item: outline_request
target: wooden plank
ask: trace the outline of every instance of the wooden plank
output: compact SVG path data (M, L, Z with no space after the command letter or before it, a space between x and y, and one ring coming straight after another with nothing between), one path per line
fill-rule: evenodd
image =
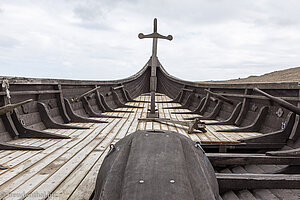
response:
M143 109L141 114L141 118L146 118L147 116L147 110L149 106L149 103L143 103L144 107L144 109ZM145 130L146 128L145 129L146 125L146 122L144 121L139 121L138 124L138 130ZM143 96L145 101L149 101L150 97L149 99L149 96Z
M73 155L97 136L101 130L108 126L107 124L99 124L99 128L92 130L78 130L74 133L80 133L71 139L65 140L61 140L59 143L60 145L44 150L44 154L39 154L32 159L28 160L27 165L23 165L17 168L18 169L11 172L6 176L10 176L4 179L5 181L10 180L6 184L1 183L2 178L0 181L1 187L0 185L0 190L4 192L3 194L7 194L15 190L18 186L22 185L21 188L23 187L25 189L22 191L29 191L30 187L26 188L22 184L26 183L37 173L41 173L41 169L43 169L46 167L51 167L56 162L54 162L57 158L62 156L64 157ZM43 175L46 176L51 175L47 173ZM9 179L13 178L11 177L16 177L12 180ZM23 170L22 166L26 167ZM48 151L51 154L47 154ZM113 122L109 124L114 124ZM115 121L115 119L112 120Z
M40 153L40 151L15 151L13 152L18 153L18 156L10 156L13 158L9 160L5 163L6 168L7 167L9 168L6 170L2 170L0 171L0 175L11 170L17 165L21 164L22 162L26 161L31 157ZM55 140L48 139L44 140L38 140L42 142L41 145L38 145L46 149L50 147L59 141L60 140ZM71 135L69 134L65 134L66 130L61 130L64 131L59 134L67 135ZM35 144L37 145L37 143L33 143Z
M79 151L76 155L72 156L69 160L61 159L57 162L65 161L60 165L62 166L56 170L53 174L39 185L36 189L32 188L32 185L44 178L44 173L46 173L50 170L50 174L53 170L53 169L47 169L40 172L30 181L26 182L26 188L30 187L35 190L29 190L29 193L52 193L55 188L60 185L62 181L66 179L70 173L78 167L81 162L98 146L102 144L104 146L109 146L110 142L114 140L114 139L118 134L125 135L127 131L122 129L122 128L127 120L127 118L123 118L118 121L118 123L109 128L105 128L102 132L102 136L96 137L87 145ZM37 198L28 197L24 199L35 199ZM129 112L124 115L129 116ZM20 188L24 187L23 184ZM65 154L62 156L66 157ZM41 199L40 197L36 199Z
M256 199L272 200L279 200L279 198L273 194L270 190L266 189L254 189L253 191L252 189L252 193L258 198ZM282 200L281 198L280 200Z
M207 126L207 129L210 130L211 135L212 134L219 139L218 143L220 141L227 142L231 142L232 140L227 137L223 134L219 132L216 132L215 128L213 127L215 126Z
M240 198L238 198L238 197L233 191L229 191L225 193L222 195L223 200L240 200Z
M77 125L91 127L91 130L77 130L71 134L72 140L57 140L51 145L54 140L49 140L43 145L49 145L46 150L36 153L13 154L17 157L11 160L7 159L12 165L11 171L7 171L0 176L0 191L4 191L7 194L13 192L48 192L61 195L61 199L87 199L94 187L97 173L108 149L110 142L102 142L109 139L114 143L125 136L137 129L145 129L146 123L138 121L138 117L146 117L148 107L149 103L135 102L130 102L126 105L134 105L143 106L145 109L127 109L135 111L132 113L108 113L111 115L123 116L123 119L113 119L101 118L109 120L109 124L102 125L93 123L76 123ZM158 123L150 123L152 128L158 129L171 130L181 133L197 141L208 142L228 142L228 139L225 141L221 141L215 134L216 127L209 130L207 134L195 134L187 135L186 131L178 125L175 126ZM171 118L177 120L182 120L185 115L179 115L169 113L179 109L161 109L166 106L176 106L181 105L176 103L168 104L157 104L161 118ZM166 101L171 99L165 96L156 96L156 101ZM246 191L240 192L235 193L239 196L246 196L250 194ZM136 100L149 100L150 96L139 96ZM105 134L101 133L101 125L104 131L106 126L110 126L112 130L107 130ZM7 178L2 186L1 182L5 177ZM118 108L118 110L125 110L128 108ZM23 140L29 143L34 140ZM25 168L21 169L24 163ZM55 200L55 195L51 197ZM4 157L9 154L3 154ZM226 137L222 135L224 140Z
M35 144L41 140L42 139L32 138L19 138L15 140L12 140L6 143L12 144L23 145L34 146L38 146ZM15 150L1 150L0 153L0 158L1 158L15 152ZM45 131L53 133L58 133L59 129L48 129Z
M138 125L139 121L138 118L140 118L142 113L143 112L141 111L145 109L136 109L135 110L134 118L126 134L127 135L134 132L138 129ZM140 102L139 103L135 103L135 105L140 107L144 107L144 103ZM144 98L137 98L139 99L135 99L138 100L144 100Z
M160 118L167 118L167 116L165 114L165 110L163 109L163 105L160 103L156 104L158 105L159 113ZM165 124L160 123L161 129L162 130L169 130L169 126ZM165 101L168 99L163 96L159 96L159 99L157 100L161 101Z
M227 165L243 165L254 164L273 165L300 165L300 157L289 157L271 156L267 156L264 154L249 154L219 153L208 153L206 154L211 162L214 166Z
M290 176L292 175L278 174L234 174L216 173L216 176L219 184L220 190L221 193L225 191L235 190L252 189L300 189L300 185L299 183L300 179L300 175L296 175Z
M253 195L250 191L245 189L246 190L241 190L237 192L238 197L241 199L252 200L256 200L255 196L253 196Z
M187 131L188 130L185 130L187 127L177 124L176 124L178 132L181 133L187 137L191 138L192 137L190 136L194 134L188 134ZM171 115L174 119L179 121L180 119L180 121L184 119L183 118L181 115L175 114L171 114ZM171 109L174 110L175 112L179 109ZM198 137L197 140L198 142Z
M59 93L62 91L60 90L33 90L31 91L12 91L9 93L13 96L14 95L24 95L39 94L52 94ZM0 95L5 96L6 94L6 92L0 92Z
M110 131L109 135L84 159L75 169L69 176L67 176L65 180L59 184L58 188L52 191L47 191L54 194L61 199L66 199L70 196L87 174L94 166L98 159L103 160L105 155L103 154L104 150L107 152L110 143L115 143L125 136L128 131L129 125L126 127L123 126L129 123L130 119L132 123L132 118L126 118L121 120L119 124L115 127L114 132ZM86 188L85 195L90 196L92 192L94 185L89 188ZM43 191L49 188L44 185L48 183L44 183L35 191ZM51 182L47 184L51 187L52 183ZM133 113L127 113L127 115L133 115Z
M90 196L90 194L93 189L95 185L97 174L100 167L106 154L106 153L105 153L101 155L101 156L94 166L84 178L73 193L71 195L68 199L88 199ZM131 130L132 126L136 126L135 129L138 129L137 124L139 124L138 118L141 117L142 113L145 113L146 109L144 109L141 111L140 112L138 108L138 112L136 112L135 118L130 127L129 130ZM147 108L145 105L147 104L145 103L140 103L139 106L142 106ZM136 100L146 100L146 98L140 98ZM107 153L108 149L106 149L106 151ZM128 131L126 132L130 132L131 133L132 132Z
M38 154L26 160L26 162L20 162L20 160L19 159L15 159L7 163L11 168L4 172L8 172L6 174L1 176L0 186L1 184L1 186L7 181L16 175L17 175L18 172L22 172L26 170L29 167L39 161L45 156L52 151L53 151L60 147L60 145L64 145L68 143L69 142L69 138L68 140L60 140L57 145L58 146L53 146L42 151ZM73 138L75 134L72 134ZM71 135L72 131L70 134Z

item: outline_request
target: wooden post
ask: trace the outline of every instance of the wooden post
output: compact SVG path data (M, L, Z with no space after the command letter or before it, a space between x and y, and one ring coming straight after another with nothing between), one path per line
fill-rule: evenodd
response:
M159 38L162 39L172 40L174 38L170 35L166 36L160 35L157 31L157 19L155 18L153 23L154 23L153 33L151 34L145 35L142 33L141 33L137 36L141 39L146 38L153 38L152 54L151 59L151 64L150 62L151 69L150 84L151 100L150 111L148 114L149 117L158 117L158 113L156 113L155 108L155 93L157 90L157 80L156 71L159 64L159 62L157 56L157 43Z

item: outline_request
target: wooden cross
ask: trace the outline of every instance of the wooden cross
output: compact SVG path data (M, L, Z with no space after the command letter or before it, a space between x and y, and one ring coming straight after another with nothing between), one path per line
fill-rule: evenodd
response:
M155 17L154 22L154 26L153 33L145 35L143 33L139 33L138 37L141 39L148 38L153 38L152 54L151 65L151 77L153 77L154 78L150 79L150 91L156 91L156 67L158 66L157 53L157 40L160 39L166 39L171 41L173 38L171 35L165 36L162 35L157 32L157 20Z
M173 38L171 35L165 36L162 35L157 32L157 20L155 17L154 22L154 26L153 33L145 35L143 33L139 33L138 37L141 39L148 38L153 38L152 54L151 59L151 64L150 62L151 68L150 87L151 96L151 100L150 113L148 113L148 117L153 117L157 118L158 117L158 113L156 112L155 105L155 93L157 89L157 83L156 68L158 67L157 50L157 40L160 39L166 39L171 41Z

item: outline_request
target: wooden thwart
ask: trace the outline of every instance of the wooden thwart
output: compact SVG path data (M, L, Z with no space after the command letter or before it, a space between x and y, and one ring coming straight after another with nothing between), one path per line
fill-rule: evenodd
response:
M207 153L207 155L210 161L213 165L214 166L237 165L248 165L252 164L271 165L300 165L300 157L290 156L268 156L264 154L243 154L223 153Z
M276 174L234 174L220 173L216 173L217 178L219 185L220 193L221 193L232 190L255 189L300 189L300 175L296 175L290 176L292 175Z

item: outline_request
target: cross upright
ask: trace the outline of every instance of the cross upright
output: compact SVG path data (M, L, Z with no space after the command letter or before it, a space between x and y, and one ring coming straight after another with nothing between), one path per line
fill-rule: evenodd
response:
M158 65L157 52L157 40L160 39L166 39L171 41L173 38L171 35L165 36L162 35L157 32L157 20L155 17L154 22L154 26L153 33L146 35L142 34L144 33L139 33L138 37L141 39L148 38L153 38L152 54L151 59L151 70L150 85L150 89L151 93L152 91L154 92L156 91L157 83L156 73L156 69Z
M153 38L153 40L152 53L150 66L151 66L150 88L151 96L151 100L150 111L147 116L149 118L158 118L158 113L155 108L155 93L157 89L157 83L156 68L157 68L159 64L157 56L157 40L160 39L166 39L171 41L173 38L171 35L165 36L162 35L157 32L157 20L155 17L154 22L154 26L153 33L146 35L145 35L142 33L141 33L137 36L141 39L148 38Z

